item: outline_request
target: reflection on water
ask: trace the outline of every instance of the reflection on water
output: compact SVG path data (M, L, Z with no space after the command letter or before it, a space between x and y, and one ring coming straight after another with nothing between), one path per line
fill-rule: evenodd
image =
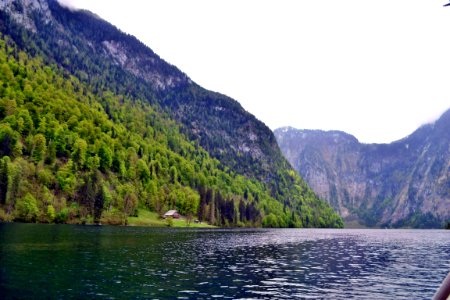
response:
M430 299L447 273L450 269L450 233L446 231L404 230L235 230L214 230L158 229L131 227L90 227L63 225L0 224L0 295L5 298L88 298L125 299L131 298L180 299L244 298L267 299L271 298L282 299L302 298L315 299L327 298L350 299Z

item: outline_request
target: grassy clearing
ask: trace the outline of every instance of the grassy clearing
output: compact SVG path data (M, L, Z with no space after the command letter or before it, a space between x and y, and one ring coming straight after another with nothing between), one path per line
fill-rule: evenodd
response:
M133 226L142 226L163 227L168 227L168 222L164 219L160 218L158 214L154 212L151 212L146 210L140 209L138 212L138 217L128 217L128 225ZM185 218L181 217L180 219L173 219L173 227L178 227L201 228L215 228L215 226L210 225L206 223L196 223L192 222L188 227L188 225Z

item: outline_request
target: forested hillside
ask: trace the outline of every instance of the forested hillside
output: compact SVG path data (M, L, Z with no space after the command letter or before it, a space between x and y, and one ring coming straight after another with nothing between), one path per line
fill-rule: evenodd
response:
M175 207L183 214L196 216L213 224L234 226L238 225L280 227L342 226L342 221L326 203L320 200L292 169L282 156L270 131L232 99L205 90L193 83L179 70L163 61L146 46L90 13L68 11L53 0L5 1L1 6L2 55L1 84L1 142L0 211L3 219L34 221L125 223L127 216L136 214L139 208L161 212Z

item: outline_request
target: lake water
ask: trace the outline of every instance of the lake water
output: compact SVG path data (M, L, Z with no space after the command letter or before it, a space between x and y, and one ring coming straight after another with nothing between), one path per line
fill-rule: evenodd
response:
M139 227L107 227L24 224L0 224L0 299L20 298L137 299L237 299L241 298L268 299L353 299L430 299L450 269L450 231L428 230L337 230L323 229L227 230L159 229Z

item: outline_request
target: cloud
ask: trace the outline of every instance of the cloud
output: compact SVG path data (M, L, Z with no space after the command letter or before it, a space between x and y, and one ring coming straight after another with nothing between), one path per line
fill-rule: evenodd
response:
M77 1L75 0L57 0L60 5L69 9L73 11L80 10L80 9L81 8L76 5Z

